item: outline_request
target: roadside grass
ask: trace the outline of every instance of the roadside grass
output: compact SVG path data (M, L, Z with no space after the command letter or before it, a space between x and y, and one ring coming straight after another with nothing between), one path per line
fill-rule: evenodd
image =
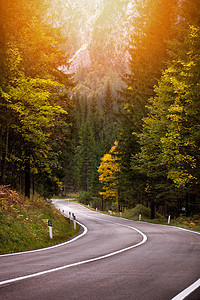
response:
M159 214L157 214L157 218L156 219L152 219L149 217L148 217L141 213L141 221L155 224L159 224L173 226L179 227L192 230L199 231L200 231L200 215L197 215L192 217L188 217L181 215L180 217L176 218L171 218L170 223L169 225L168 223L168 219L163 216ZM139 221L139 212L137 215L134 211L134 209L129 209L131 210L126 210L122 215L122 217L136 221ZM120 214L115 212L111 214L114 216L120 217Z
M173 220L172 219L171 225L174 226L180 227L192 230L199 231L200 231L200 215L195 215L191 217L187 217L183 215L180 215L179 217Z
M69 223L68 219L63 216L51 203L39 198L32 201L24 201L23 197L12 191L7 187L2 189L0 185L0 254L31 250L50 246L64 242L78 233L81 227L77 225L77 229L74 231L73 222ZM52 221L53 239L50 239L49 234L48 220Z
M169 225L168 222L167 218L164 217L160 215L158 215L156 219L151 219L141 215L141 221L155 224L159 224L173 226L179 227L192 230L199 231L200 231L200 218L199 214L196 218L192 217L181 216L177 218L171 218L170 223ZM122 217L136 221L139 221L139 216L140 215L136 216L131 215L129 211L127 213L127 211L121 215L123 216ZM113 216L120 216L119 213L112 213Z
M141 214L141 221L155 224L159 224L173 226L179 227L196 231L200 231L200 215L196 215L189 217L187 217L183 215L181 215L177 218L171 218L170 223L169 225L168 223L168 219L163 216L159 214L158 213L156 219L152 219L150 218L151 214L150 209L145 207L139 204L134 208L126 210L120 215L120 213L118 212L112 211L111 214L107 211L103 211L99 210L97 211L105 214L110 215L118 217L122 217L128 219L136 221L139 221L139 214ZM74 198L75 197L70 197L72 201L78 203L90 209L91 210L96 211L95 209L90 206L83 204L78 201L78 197ZM70 198L69 194L67 198Z

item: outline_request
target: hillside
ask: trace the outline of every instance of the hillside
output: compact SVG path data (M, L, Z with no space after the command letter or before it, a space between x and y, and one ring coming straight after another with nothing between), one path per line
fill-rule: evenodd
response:
M50 202L45 201L40 198L36 199L33 201L24 201L24 198L16 192L12 190L7 186L0 186L0 254L7 253L30 250L49 246L63 242L78 233L80 229L78 225L75 232L71 221L70 225L66 218L60 214ZM53 239L50 239L49 234L48 220L51 220L53 229Z

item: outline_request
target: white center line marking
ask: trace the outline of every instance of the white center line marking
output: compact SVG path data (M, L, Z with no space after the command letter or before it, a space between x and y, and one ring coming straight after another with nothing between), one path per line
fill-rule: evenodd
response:
M126 227L136 231L142 236L142 241L129 247L125 248L109 253L105 255L90 259L74 263L60 267L32 274L19 277L3 281L0 282L0 286L2 286L6 284L9 284L14 282L19 281L26 279L35 277L54 272L58 271L72 267L88 263L104 259L132 249L141 245L147 241L147 236L139 230L133 227L109 221L108 222L114 223L114 224ZM80 225L85 227L83 224L79 223Z

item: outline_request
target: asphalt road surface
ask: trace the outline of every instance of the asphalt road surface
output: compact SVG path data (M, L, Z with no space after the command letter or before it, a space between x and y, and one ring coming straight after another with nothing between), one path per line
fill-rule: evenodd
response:
M54 200L54 204L67 216L69 212L74 213L80 223L84 225L80 235L66 243L58 247L12 255L0 255L0 299L25 300L37 299L41 300L74 299L89 300L98 299L105 300L109 299L160 300L200 299L200 234L172 227L133 221L101 214L90 210L78 204L62 200Z

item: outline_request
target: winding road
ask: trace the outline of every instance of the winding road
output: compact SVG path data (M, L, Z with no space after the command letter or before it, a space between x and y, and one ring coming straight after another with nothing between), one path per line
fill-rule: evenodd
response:
M117 218L92 211L78 204L62 200L53 200L54 205L68 217L69 212L74 213L82 227L80 234L73 239L58 246L16 254L6 255L0 255L0 300L28 300L35 299L44 300L71 299L92 300L98 299L105 300L109 299L160 300L200 299L200 233L189 231L173 227L133 221L122 218Z

